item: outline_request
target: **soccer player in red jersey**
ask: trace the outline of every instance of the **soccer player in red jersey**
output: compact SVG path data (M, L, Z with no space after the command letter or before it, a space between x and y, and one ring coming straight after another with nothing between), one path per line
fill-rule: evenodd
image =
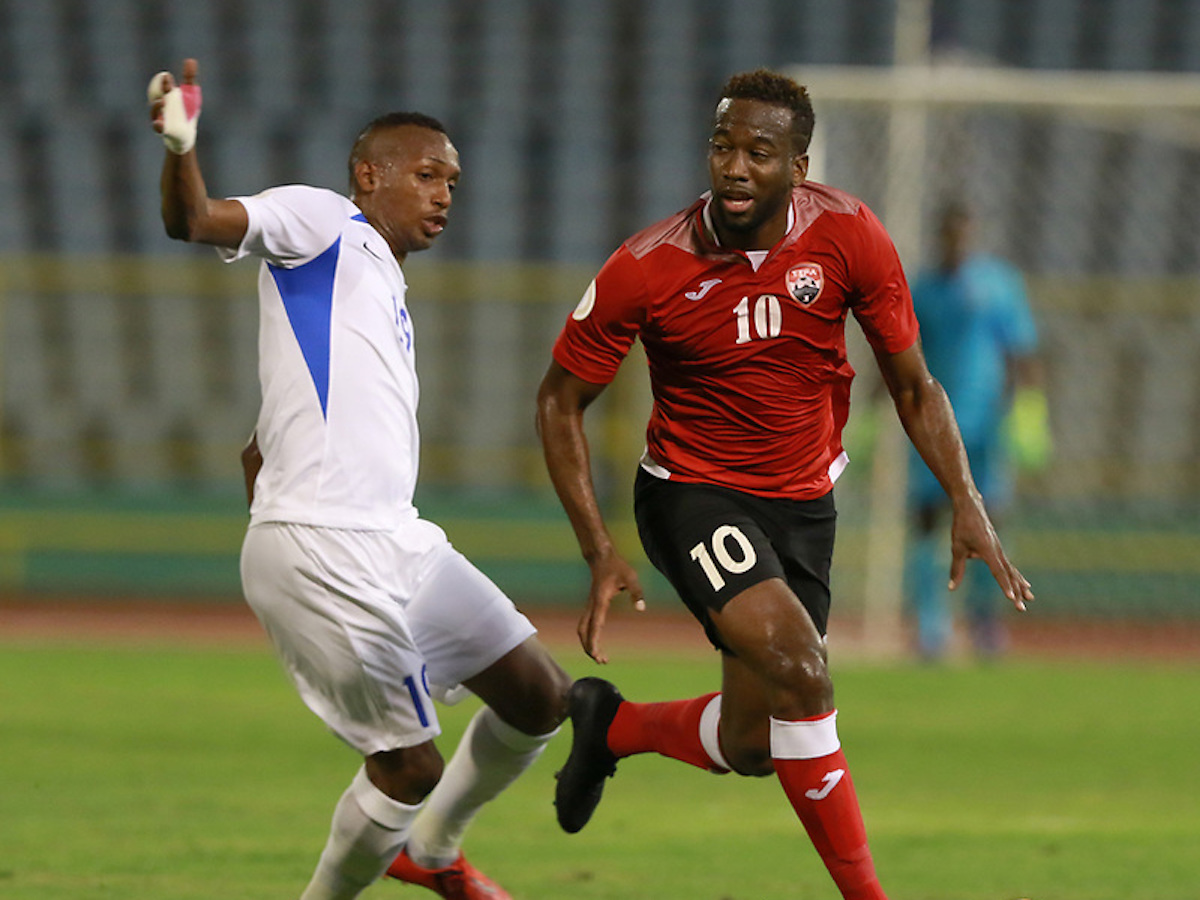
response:
M843 896L849 900L883 899L839 736L825 644L835 515L832 486L848 460L840 444L853 372L847 360L843 327L850 312L865 332L908 436L950 496L953 506L951 583L958 584L968 557L982 558L1017 609L1033 598L1029 583L1006 557L976 488L947 396L925 365L908 287L894 246L876 216L856 197L806 179L813 114L807 91L787 77L761 70L732 77L717 106L708 154L711 190L685 210L632 236L608 260L563 328L538 395L538 424L551 477L591 570L591 591L577 630L584 650L599 663L608 661L600 639L611 602L622 591L641 609L644 595L635 570L618 552L599 509L591 477L583 414L609 382L635 339L641 339L647 356L654 402L635 490L635 513L646 556L666 575L722 655L722 686L717 694L663 703L631 703L602 678L581 678L571 692L572 748L555 790L559 822L570 833L586 825L619 758L651 751L713 771L762 776L774 773Z

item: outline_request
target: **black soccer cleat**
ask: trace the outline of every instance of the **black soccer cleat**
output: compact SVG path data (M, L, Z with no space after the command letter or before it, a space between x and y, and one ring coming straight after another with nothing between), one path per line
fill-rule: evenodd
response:
M624 698L614 685L600 678L587 677L574 682L568 695L569 711L573 729L572 746L566 762L556 776L555 806L559 824L566 833L577 833L588 823L602 796L605 779L615 774L617 759L608 748L607 732Z

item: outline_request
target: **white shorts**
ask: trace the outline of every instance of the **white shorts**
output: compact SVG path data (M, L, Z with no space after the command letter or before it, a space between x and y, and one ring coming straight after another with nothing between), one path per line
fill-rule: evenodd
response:
M391 532L341 530L286 523L256 523L248 529L242 548L241 575L246 600L264 627L279 658L305 703L335 734L363 755L424 743L441 732L431 697L431 685L450 688L478 674L536 632L502 591L451 546L441 528L419 518Z

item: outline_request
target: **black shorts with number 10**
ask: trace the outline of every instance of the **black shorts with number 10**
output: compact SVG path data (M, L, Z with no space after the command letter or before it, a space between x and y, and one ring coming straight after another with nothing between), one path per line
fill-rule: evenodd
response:
M835 537L836 511L832 492L812 501L765 498L722 487L664 480L639 469L635 485L634 507L639 534L648 559L670 581L717 649L727 652L706 611L722 609L728 601L749 587L771 578L782 578L802 602L822 637L826 632L830 603L830 568Z

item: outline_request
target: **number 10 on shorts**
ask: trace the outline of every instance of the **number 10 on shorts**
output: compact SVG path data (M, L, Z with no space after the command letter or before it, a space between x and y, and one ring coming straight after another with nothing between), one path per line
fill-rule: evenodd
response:
M731 525L722 525L715 529L710 540L711 548L704 542L697 543L690 551L690 557L699 564L715 593L719 591L727 584L721 570L733 574L741 574L751 569L757 561L757 555L751 542L738 527Z

